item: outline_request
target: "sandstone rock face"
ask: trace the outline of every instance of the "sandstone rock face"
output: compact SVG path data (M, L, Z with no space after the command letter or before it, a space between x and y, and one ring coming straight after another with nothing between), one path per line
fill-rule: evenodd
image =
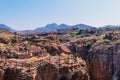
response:
M120 61L119 63L120 59L120 45L119 43L109 42L111 43L103 44L99 44L95 45L97 44L92 45L89 49L85 47L87 46L85 45L74 45L74 49L76 51L75 54L80 57L81 57L85 60L88 65L89 71L90 77L91 75L91 80L119 80L120 78L120 74L119 76L120 70ZM69 46L72 47L73 47L73 46Z
M34 79L33 75L25 75L25 72L24 75L20 72L22 71L16 68L9 68L11 67L7 68L4 70L1 69L2 73L1 75L0 73L0 80L34 80Z
M119 74L120 68L120 61L119 63L120 57L120 52L119 54L120 50L119 52L120 48L120 44L116 44L112 45L113 44L110 44L106 45L102 45L96 46L93 48L91 49L95 49L89 54L88 59L88 61L90 68L91 79L96 80L119 80L120 78Z
M104 32L100 35L91 35L88 37L79 37L78 39L74 38L73 37L73 41L68 42L65 44L69 44L68 46L71 51L74 52L75 55L79 57L82 57L86 62L88 66L89 70L89 75L91 80L120 80L120 74L119 76L120 70L120 61L119 63L120 59L120 32L116 30L117 31L106 31Z
M52 66L54 65L46 64L48 65L45 65L41 67L42 66L38 67L38 69L37 74L35 80L59 80L59 75L58 75L56 67Z
M4 70L0 69L0 80L3 80L4 72Z
M46 60L44 59L41 64L38 65L37 69L34 67L24 67L24 68L19 66L15 67L16 66L10 67L6 67L6 66L2 69L0 71L0 79L3 80L90 80L90 78L86 64L86 62L80 58L76 57L76 58L73 57L75 56L70 54L66 56L65 54L64 57L62 53L59 60L59 56L53 56L49 57L52 59L50 61L46 62ZM72 57L67 59L68 56L70 56Z
M89 77L88 73L86 73L85 69L84 67L81 71L80 66L76 65L78 66L72 66L74 67L69 66L65 66L60 68L56 67L55 66L55 65L48 64L41 67L38 67L37 75L36 76L35 80L90 80Z
M3 78L3 80L16 80L18 75L16 71L16 70L8 68L5 70L5 72Z

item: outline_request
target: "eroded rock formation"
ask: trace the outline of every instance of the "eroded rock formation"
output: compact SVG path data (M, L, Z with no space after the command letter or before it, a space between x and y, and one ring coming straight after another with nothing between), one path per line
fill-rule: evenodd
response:
M120 62L119 64L120 57L119 52L120 48L120 44L116 43L118 44L113 43L115 44L100 45L99 44L99 49L98 46L95 46L94 49L93 47L94 51L92 50L91 54L89 54L88 61L89 61L90 69L91 74L93 79L96 80L119 80L120 78L119 74L118 76L120 69Z
M86 62L80 58L79 58L74 55L73 54L70 49L69 49L59 41L59 39L56 35L40 36L35 35L27 36L23 36L16 34L11 33L7 32L9 33L1 33L0 36L2 40L0 42L0 80L90 80L89 74L88 71L86 64Z
M72 42L70 42L66 43L71 45L68 45L68 46L74 53L75 54L85 60L88 66L89 70L89 74L91 78L89 79L94 80L119 80L120 78L119 72L120 70L120 62L119 64L120 58L120 32L116 30L117 31L107 31L103 33L104 34L97 36L99 35L95 36L97 35L92 35L80 38L81 39L77 39Z
M81 33L80 30L78 33L74 32L69 34L72 34L72 37L69 38L68 34L63 36L66 36L67 38L66 42L61 43L56 35L51 35L51 34L43 36L31 35L27 36L23 35L23 36L17 34L9 33L9 32L5 34L1 33L0 36L1 41L0 42L0 80L120 80L120 32L118 31L108 31L106 32L102 31L99 35L94 33L98 32L96 31L92 31L85 30L85 34L83 29ZM62 40L64 40L63 37Z

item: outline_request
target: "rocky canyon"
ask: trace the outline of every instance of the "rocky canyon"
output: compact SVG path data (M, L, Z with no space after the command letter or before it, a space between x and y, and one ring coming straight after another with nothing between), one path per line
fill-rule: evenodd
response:
M23 34L13 33L3 29L0 29L0 80L120 80L120 33L119 29L113 30L114 29L106 30L97 29L87 30L81 30L83 29L77 30L69 30L68 32L64 30L65 33L61 32L45 33L25 34Z

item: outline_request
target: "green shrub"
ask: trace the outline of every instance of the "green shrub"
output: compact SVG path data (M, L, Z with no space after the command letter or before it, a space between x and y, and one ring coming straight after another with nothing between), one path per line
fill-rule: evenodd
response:
M110 40L105 39L101 39L97 41L96 44L109 44L110 42Z
M9 53L8 53L6 57L9 58L18 58L18 56L15 52L11 52Z
M112 33L109 33L105 34L104 40L105 39L112 40L114 36L114 34Z

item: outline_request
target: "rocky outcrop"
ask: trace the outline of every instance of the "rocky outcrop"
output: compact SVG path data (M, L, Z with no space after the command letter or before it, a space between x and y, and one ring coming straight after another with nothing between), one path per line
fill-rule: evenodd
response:
M17 71L18 70L14 69L7 68L7 70L6 68L3 76L3 80L16 80L18 75Z
M88 37L81 37L77 39L75 38L77 37L73 38L73 41L65 43L70 45L68 45L68 46L70 50L71 48L71 50L76 56L81 57L85 60L88 66L89 70L90 79L93 80L120 80L120 74L119 76L120 70L120 43L119 39L120 41L120 32L116 30L114 31L115 30L104 31L101 35L91 35Z
M62 53L66 53L67 54L71 53L71 52L67 47L60 43L59 38L55 35L49 35L44 37L34 36L24 37L16 35L15 38L14 37L10 38L10 40L13 39L13 38L17 41L12 42L14 41L9 41L9 43L3 43L5 42L0 43L0 53L1 53L0 55L1 57L21 59L29 58L34 57L32 56L39 57L44 56L48 54L53 55L57 55Z
M31 75L26 74L25 72L23 73L22 74L22 70L15 68L11 68L9 67L5 69L1 69L0 78L0 80L34 80L34 75L31 74Z
M59 76L57 72L57 70L55 66L50 64L47 64L41 67L40 65L38 68L37 74L35 80L58 80Z
M8 80L9 79L9 80L90 80L90 77L88 72L88 69L87 69L86 62L80 58L76 57L73 55L70 54L69 55L66 55L62 53L62 55L59 56L50 56L49 59L47 58L47 59L44 59L40 61L34 61L34 63L36 63L36 64L34 64L34 66L32 66L31 67L28 65L28 66L24 66L24 65L20 66L21 63L19 62L19 64L18 65L14 65L11 63L11 65L9 65L10 62L7 63L7 62L5 66L1 68L1 70L0 70L0 78L1 80ZM38 64L38 66L35 65ZM39 65L38 63L40 63ZM37 67L37 69L35 67ZM26 63L29 64L29 63ZM14 61L16 61L14 60Z
M0 69L0 80L3 80L4 72L4 70Z
M74 65L73 66L69 64L65 65L67 66L62 66L56 67L57 64L47 64L43 66L39 66L37 70L37 74L35 80L90 80L88 72L86 72L87 69L85 64L82 64L82 67L80 64Z
M119 74L120 68L120 62L119 64L120 56L120 52L119 54L120 50L119 52L120 48L120 44L116 43L117 44L110 43L112 44L108 44L104 45L102 44L98 46L94 46L94 49L93 47L88 57L89 67L90 65L90 70L91 78L95 80L119 80L120 78Z
M0 34L0 38L1 38L5 37L3 41L2 39L0 42L0 80L90 80L89 78L88 69L87 69L85 61L80 58L76 57L73 54L70 49L69 49L59 41L59 39L56 35L40 36L33 35L29 36L22 36L17 34L13 34L11 33L10 37L9 35L9 40L6 39L6 37L8 38L8 33L7 35L3 34ZM7 42L5 42L5 40L9 41Z

